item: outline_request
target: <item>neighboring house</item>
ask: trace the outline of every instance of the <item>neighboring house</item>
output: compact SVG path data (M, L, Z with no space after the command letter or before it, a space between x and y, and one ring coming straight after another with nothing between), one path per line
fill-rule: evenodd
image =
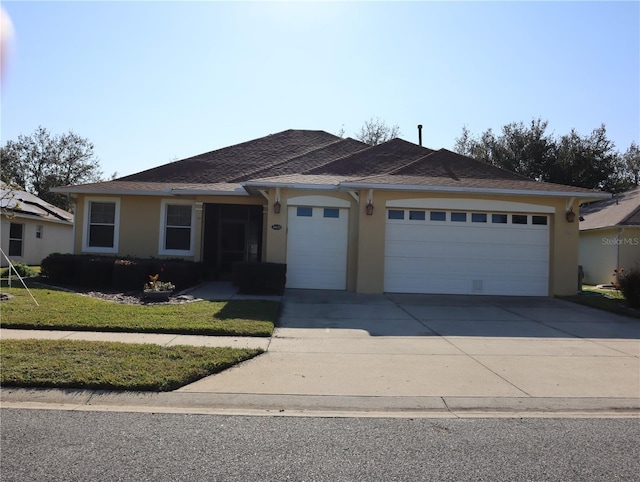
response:
M56 192L69 193L76 198L75 252L141 257L174 258L203 261L218 278L228 277L234 261L249 260L287 263L287 288L350 290L363 293L395 292L524 295L568 295L577 291L578 223L572 220L580 204L609 196L581 188L534 181L443 149L436 151L399 139L371 147L351 138L344 139L322 131L289 130L171 163L108 182L56 188Z
M613 277L613 271L620 267L626 270L636 266L640 268L640 186L630 191L616 195L612 197L583 206L580 211L581 219L579 226L580 232L580 251L579 262L583 267L585 277L584 282L590 284L611 284Z
M73 214L56 207L44 201L36 196L20 190L13 190L4 185L0 189L0 201L1 221L0 228L2 252L14 263L22 263L30 265L39 265L42 259L55 252L69 253L73 251ZM4 267L8 265L5 257L0 255L0 266Z

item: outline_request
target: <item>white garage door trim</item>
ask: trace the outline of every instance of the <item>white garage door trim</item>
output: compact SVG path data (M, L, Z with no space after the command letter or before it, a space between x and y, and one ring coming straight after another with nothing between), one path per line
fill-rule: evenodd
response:
M288 223L286 257L287 261L287 288L346 290L347 273L348 217L348 209L335 207L299 206L289 206L288 211Z
M385 233L385 265L384 288L386 292L511 295L547 296L549 277L549 231L550 217L545 214L432 210L388 209L386 214Z

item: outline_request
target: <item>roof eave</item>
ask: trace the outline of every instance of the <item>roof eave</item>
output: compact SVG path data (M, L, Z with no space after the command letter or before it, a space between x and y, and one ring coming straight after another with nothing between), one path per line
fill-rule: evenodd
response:
M210 189L179 189L173 188L153 190L119 189L84 189L81 187L67 186L69 187L59 187L51 188L50 191L66 194L110 195L126 195L149 196L186 195L218 195L241 196L245 197L249 195L244 189L240 188L232 190Z
M315 190L338 191L340 186L335 184L310 184L300 183L278 182L271 182L248 181L241 184L249 193L257 193L260 189L271 188L281 188L307 190Z
M503 195L523 195L547 197L566 197L585 198L584 202L588 202L589 199L594 200L604 199L611 196L607 193L591 193L567 191L548 191L517 189L489 188L462 187L450 186L437 186L377 184L357 182L343 182L339 186L348 190L361 189L395 190L404 191L416 191L454 193L490 194Z

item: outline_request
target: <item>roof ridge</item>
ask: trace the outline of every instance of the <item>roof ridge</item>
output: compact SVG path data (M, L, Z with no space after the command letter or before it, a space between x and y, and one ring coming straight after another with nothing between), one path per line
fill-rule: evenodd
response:
M318 169L325 167L330 164L337 162L357 154L361 153L376 146L370 146L363 142L353 138L348 137L341 140L352 140L363 143L368 147L364 147L361 150L350 153L338 158L334 159L328 161L313 167L300 172L300 174L305 174L310 171Z
M254 171L247 172L242 175L226 181L227 182L241 182L247 178L258 174L262 172L284 164L307 155L313 152L332 146L350 139L355 140L349 137L343 138L339 137L333 141L323 145L312 148L307 151L285 159L281 161L275 162L266 166L262 166ZM327 132L325 131L312 131L315 132Z

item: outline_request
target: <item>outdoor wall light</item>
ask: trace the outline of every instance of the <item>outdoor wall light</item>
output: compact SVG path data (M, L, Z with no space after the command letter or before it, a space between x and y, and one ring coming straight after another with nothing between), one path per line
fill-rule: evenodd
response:
M274 214L280 214L281 207L281 203L278 201L277 201L273 204L273 208Z
M575 218L576 214L574 213L572 208L567 211L566 214L566 219L569 223L573 223L575 220Z
M373 212L374 207L372 203L370 201L366 206L366 214L370 216L371 214L372 216Z

